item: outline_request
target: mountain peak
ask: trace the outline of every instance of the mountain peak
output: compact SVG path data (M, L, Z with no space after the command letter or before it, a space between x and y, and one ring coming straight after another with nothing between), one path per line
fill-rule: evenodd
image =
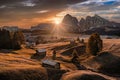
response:
M101 17L97 14L95 14L94 17Z
M70 14L66 14L64 17L72 17Z
M72 32L78 32L78 19L77 18L70 15L71 14L66 14L63 19L62 22L63 26L67 27L65 28Z
M82 17L79 23L80 27L84 30L87 30L91 28L92 27L98 27L103 26L110 25L111 22L103 18L96 14L95 15L91 17L92 16L87 16L84 20Z
M92 17L99 18L105 19L100 16L96 14Z
M69 23L69 24L75 21L76 23L78 21L76 17L71 16L70 14L66 14L64 17L62 22L65 23Z
M103 27L104 29L104 26L111 26L114 24L112 22L96 14L93 16L88 16L85 18L81 18L78 23L78 19L77 18L70 15L71 14L66 14L63 19L62 23L65 27L71 31L76 31L74 32L78 31L82 30L80 31L85 31L91 29L92 28L96 28Z

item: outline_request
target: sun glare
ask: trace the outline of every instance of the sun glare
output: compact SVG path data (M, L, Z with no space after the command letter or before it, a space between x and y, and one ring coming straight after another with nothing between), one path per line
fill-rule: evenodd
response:
M60 18L55 18L53 19L55 24L58 25L62 22L61 21Z
M59 25L60 23L61 22L56 20L55 23L55 24Z

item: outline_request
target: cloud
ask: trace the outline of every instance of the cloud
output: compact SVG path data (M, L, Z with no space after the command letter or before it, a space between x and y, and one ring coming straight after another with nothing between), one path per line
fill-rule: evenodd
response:
M0 26L7 25L5 24L10 25L8 24L23 26L23 25L26 26L25 24L27 24L27 26L29 25L30 27L33 23L33 25L41 22L46 21L46 19L49 20L49 18L55 17L56 15L57 14L62 11L66 8L69 6L67 5L72 5L86 0L0 0Z
M0 8L5 8L7 6L5 5L1 5Z
M29 0L21 2L22 5L25 6L32 7L36 5L32 0Z
M111 20L118 21L120 20L119 15L120 17L120 0L89 0L79 3L71 5L69 5L69 8L65 10L58 14L59 15L63 14L63 13L67 14L66 13L70 14L79 18L84 17L89 15L93 16L91 15L97 14L103 17Z
M42 13L40 14L45 13L49 12L49 10L40 10L42 11L37 11L34 13Z
M57 8L55 9L60 8L67 7L68 4L73 4L84 1L86 0L0 0L0 6L3 5L10 6L8 7L12 6L17 7L21 7L25 6L28 7L32 7L30 6L37 8L38 7L43 9L44 8L50 8L48 9L53 8Z
M45 21L47 21L54 17L58 17L62 18L65 15L69 13L70 14L79 18L84 17L88 15L90 15L99 14L99 15L108 19L114 20L116 21L120 20L118 16L120 15L120 0L0 0L0 25L3 25L8 24L6 25L12 24L22 26L29 26Z

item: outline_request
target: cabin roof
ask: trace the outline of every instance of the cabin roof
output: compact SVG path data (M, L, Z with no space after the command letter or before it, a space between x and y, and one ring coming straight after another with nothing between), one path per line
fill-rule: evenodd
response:
M46 52L46 49L37 49L38 52Z
M48 64L53 66L57 64L59 62L54 62L56 61L45 59L47 60L42 60L42 63Z

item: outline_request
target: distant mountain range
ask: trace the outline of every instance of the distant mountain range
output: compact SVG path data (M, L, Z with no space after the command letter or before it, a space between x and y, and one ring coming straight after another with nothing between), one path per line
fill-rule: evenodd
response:
M65 15L62 21L62 25L67 29L68 29L68 31L72 32L76 32L90 34L94 32L97 32L101 34L113 35L120 34L120 23L113 22L103 18L98 15L95 14L94 16L88 16L85 18L81 18L79 22L77 18L70 15L71 14L66 14L68 15Z
M61 24L65 31L70 32L79 33L90 34L96 32L100 33L98 34L109 35L120 35L120 23L113 22L101 17L100 16L95 14L94 16L87 16L86 18L82 18L79 20L75 17L71 16L70 14L66 14L63 19L61 23ZM31 27L32 32L34 30L45 30L49 31L53 30L54 26L53 28L54 24L50 23L42 23L40 24L39 24L35 26Z
M62 21L62 26L66 27L64 28L68 30L66 31L73 32L79 32L80 30L79 31L80 28L78 24L79 22L77 18L76 17L72 17L72 16L68 14L66 15L65 15Z

